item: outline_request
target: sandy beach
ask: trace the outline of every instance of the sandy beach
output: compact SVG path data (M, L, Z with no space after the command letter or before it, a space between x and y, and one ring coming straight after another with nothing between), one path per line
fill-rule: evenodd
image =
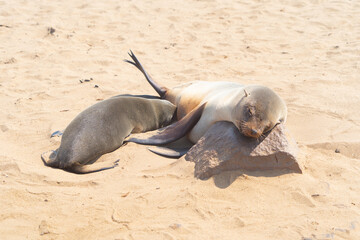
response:
M281 1L223 0L145 1L95 1L88 3L78 0L50 1L0 0L0 204L0 239L298 239L305 240L360 239L360 1L287 0ZM199 180L194 177L194 164L183 159L168 159L149 152L146 147L130 143L102 157L98 161L120 160L118 168L91 174L79 175L44 166L39 154L58 147L62 138L49 136L55 131L63 130L78 113L101 100L120 94L156 94L137 69L124 61L130 48L153 78L170 88L191 81L231 81L246 84L259 84L273 88L285 101L289 110L286 126L299 146L298 159L302 166L303 174L290 173L286 171L246 171L240 170L224 172L207 180Z

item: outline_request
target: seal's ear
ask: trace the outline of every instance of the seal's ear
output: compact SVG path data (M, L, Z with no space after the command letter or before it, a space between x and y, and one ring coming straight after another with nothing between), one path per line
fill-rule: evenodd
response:
M247 97L251 94L247 92L246 89L244 89L245 97Z

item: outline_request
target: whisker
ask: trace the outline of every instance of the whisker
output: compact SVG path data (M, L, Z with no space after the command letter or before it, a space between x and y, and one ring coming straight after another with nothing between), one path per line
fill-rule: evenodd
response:
M259 142L260 141L264 140L266 136L265 136L263 132L258 138Z

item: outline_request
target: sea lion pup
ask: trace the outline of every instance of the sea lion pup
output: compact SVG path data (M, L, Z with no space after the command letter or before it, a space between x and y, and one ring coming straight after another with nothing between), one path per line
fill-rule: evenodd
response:
M143 67L131 50L129 54L133 61L125 60L127 62L137 67L144 75L147 80L160 96L162 98L168 100L177 106L177 117L180 119L199 112L200 107L203 106L200 118L194 126L188 133L188 139L194 144L202 137L212 124L219 121L228 121L233 123L243 135L254 138L258 138L272 129L276 125L286 120L287 110L285 103L277 94L268 87L256 85L244 85L232 82L212 82L198 81L189 83L170 89L162 86L153 80ZM178 126L171 125L150 136L141 134L137 134L128 138L127 141L137 142L137 143L153 145L158 144L165 144L173 141L171 134L174 132L182 132L185 130ZM171 133L166 129L172 129Z
M86 165L94 162L102 155L113 151L120 147L123 143L124 138L131 133L138 133L156 129L168 125L172 120L176 108L173 104L166 100L135 97L128 95L120 95L108 99L95 104L86 109L74 118L65 130L62 137L60 146L57 150L44 153L41 157L45 165L55 168L59 168L76 173L88 173L100 171L112 168L116 166L118 162L110 163L105 162Z

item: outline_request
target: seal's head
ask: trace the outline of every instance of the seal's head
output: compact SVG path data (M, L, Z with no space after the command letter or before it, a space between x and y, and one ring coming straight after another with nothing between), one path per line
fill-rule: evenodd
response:
M264 134L264 133L268 132L278 124L286 121L287 110L286 106L284 102L275 92L268 88L263 86L246 86L241 94L241 98L237 105L233 114L234 123L241 133L247 137L258 138Z
M166 100L160 99L154 99L151 101L158 101L162 103L163 104L154 104L153 107L154 107L157 114L155 117L156 117L156 121L158 124L157 128L161 128L170 124L174 119L175 116L176 118L176 114L174 114L176 110L176 106L174 105L170 102Z

